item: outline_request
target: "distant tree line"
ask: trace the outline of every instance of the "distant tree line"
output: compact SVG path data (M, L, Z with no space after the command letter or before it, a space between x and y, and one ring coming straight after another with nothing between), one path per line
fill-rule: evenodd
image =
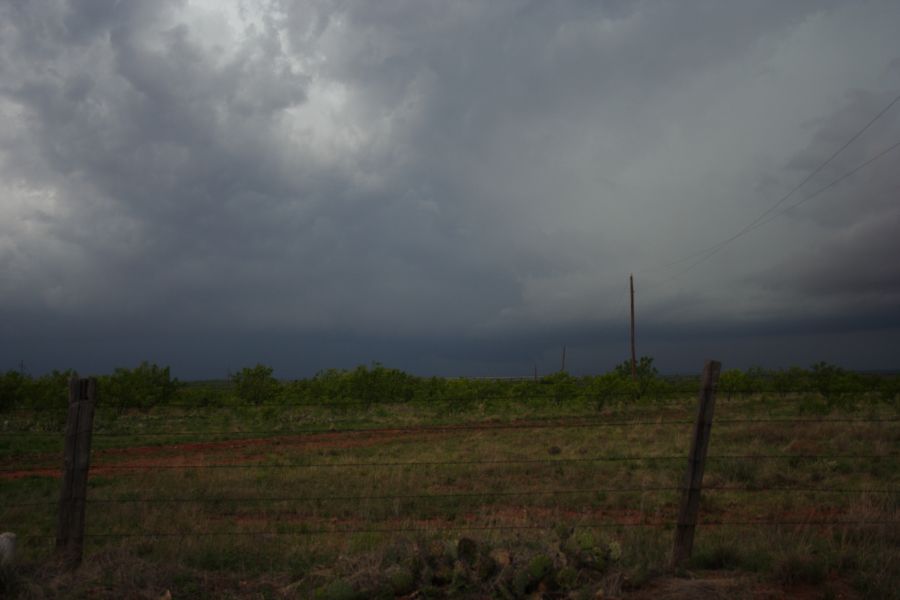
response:
M562 402L568 400L586 401L601 408L608 403L642 401L650 403L682 395L696 395L700 376L660 376L650 357L640 357L633 378L630 361L623 362L604 374L578 377L561 371L536 379L476 379L415 376L377 363L349 370L327 369L309 378L287 381L276 379L272 368L261 364L244 368L222 381L182 382L171 376L170 369L146 361L133 368L116 368L112 374L97 377L103 405L120 410L144 410L174 404L189 406L248 406L268 404L305 404L328 403L376 404L384 402L410 402L451 401L459 405L478 401L493 400ZM900 394L900 376L854 372L820 361L809 368L725 370L719 379L719 396L728 399L740 396L764 396L776 399L800 394L814 398L828 406L862 399L895 402ZM0 411L16 408L58 407L63 410L67 403L67 383L73 371L54 371L36 378L17 369L0 374Z
M98 386L106 403L123 410L128 408L145 409L169 403L178 396L184 385L170 375L170 367L162 367L145 361L133 368L116 368L112 374L98 377ZM0 376L0 410L12 408L37 408L58 407L63 411L68 405L68 381L75 373L71 370L60 371L56 370L42 376L34 377L20 370L10 370Z

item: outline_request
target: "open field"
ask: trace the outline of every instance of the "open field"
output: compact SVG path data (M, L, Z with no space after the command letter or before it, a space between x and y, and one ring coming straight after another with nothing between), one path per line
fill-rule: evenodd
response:
M717 401L694 555L688 567L671 578L666 571L697 401L695 394L670 394L652 399L613 398L600 403L576 397L466 399L458 402L377 402L208 407L168 406L139 411L101 409L95 421L84 566L74 575L64 573L51 559L55 533L61 439L59 411L15 410L4 414L0 463L0 527L18 532L21 552L16 566L3 572L3 588L11 597L159 597L168 589L174 598L265 597L587 597L769 597L896 598L900 583L900 429L895 402L865 397L836 406L810 394L744 396Z

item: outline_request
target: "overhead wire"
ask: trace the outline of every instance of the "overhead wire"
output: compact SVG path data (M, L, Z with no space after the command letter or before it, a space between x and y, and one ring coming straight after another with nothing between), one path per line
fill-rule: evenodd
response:
M813 170L808 175L750 223L733 236L712 246L663 265L660 269L665 269L702 255L745 234L756 227L760 222L777 209L812 179L864 133L896 104L900 101L900 94L898 94L880 111L859 130Z
M900 147L900 142L896 142L890 146L806 196L799 201L777 212L772 213L768 211L751 224L735 234L703 252L694 262L668 279L662 282L664 284L681 276L692 270L719 252L732 242L767 224L776 218L788 212L825 192L887 154Z
M857 140L900 101L900 94L896 94L880 111L797 184L751 222L729 237L711 246L662 265L655 270L665 270L688 261L693 261L689 266L657 285L663 285L683 275L710 258L732 242L768 223L773 219L817 196L900 146L900 141L842 175L803 199L784 210L777 210L810 181L827 167L832 161Z

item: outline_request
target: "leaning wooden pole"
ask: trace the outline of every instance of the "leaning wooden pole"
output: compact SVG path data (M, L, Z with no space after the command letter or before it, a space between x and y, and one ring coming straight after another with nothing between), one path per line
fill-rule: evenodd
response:
M685 476L676 529L671 564L673 568L679 567L691 556L694 538L699 512L702 483L713 418L716 390L721 369L721 362L709 360L705 365L702 377L698 411L694 429L687 471Z
M60 496L56 547L58 556L71 568L77 567L82 560L85 522L85 510L93 421L96 402L96 391L97 387L95 379L80 379L73 376L69 382L69 402L66 427L62 480Z

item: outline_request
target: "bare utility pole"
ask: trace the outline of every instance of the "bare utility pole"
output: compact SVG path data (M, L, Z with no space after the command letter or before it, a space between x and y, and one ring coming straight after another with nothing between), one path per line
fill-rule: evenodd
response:
M562 346L561 365L561 372L565 372L566 352L566 346L564 345Z
M631 368L633 380L637 380L636 365L635 336L635 325L634 302L634 293L633 274L629 276L630 292L630 335L631 357Z

